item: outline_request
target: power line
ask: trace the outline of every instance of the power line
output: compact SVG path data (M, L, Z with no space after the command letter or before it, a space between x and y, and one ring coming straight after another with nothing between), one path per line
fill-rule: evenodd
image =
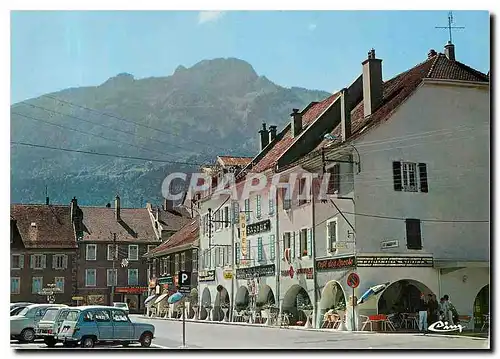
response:
M453 220L431 219L418 219L422 222L444 223L488 223L491 221L487 220ZM344 213L351 214L357 216L376 218L382 219L397 220L405 220L408 218L396 217L384 216L371 214L355 213L344 211Z
M199 163L195 163L176 161L146 158L142 157L138 157L121 155L110 154L104 153L79 150L70 149L66 148L54 147L43 145L34 144L22 142L11 141L11 144L26 146L38 148L42 148L61 151L88 154L94 155L111 157L127 159L139 160L149 162L157 162L173 164L177 164L199 166L203 165Z
M48 95L43 95L43 97L47 97L59 102L64 103L89 111L97 113L103 116L107 116L112 118L139 126L146 128L166 134L173 136L182 137L177 133L175 133L163 130L150 126L118 116L98 111L98 110L81 105L77 104L64 100L60 99L60 98ZM190 141L201 144L206 146L218 148L227 151L231 152L235 150L220 147L201 141L194 140L190 139Z

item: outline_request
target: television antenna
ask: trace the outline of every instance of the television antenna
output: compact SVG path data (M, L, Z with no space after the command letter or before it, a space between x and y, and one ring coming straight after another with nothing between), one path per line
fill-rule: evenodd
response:
M449 33L449 42L451 45L452 41L452 29L465 29L465 27L459 26L453 26L454 22L453 15L452 11L449 11L448 16L448 26L442 27L437 26L434 28L441 29L448 29Z

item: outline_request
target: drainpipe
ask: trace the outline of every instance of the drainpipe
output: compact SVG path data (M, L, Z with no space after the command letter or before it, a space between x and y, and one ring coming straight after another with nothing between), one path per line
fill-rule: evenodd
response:
M234 236L235 232L234 228L235 222L234 215L235 217L234 205L234 201L231 201L231 206L230 206L232 213L230 225L231 225L231 251L232 255L231 266L231 270L232 274L231 279L231 294L230 313L229 317L231 323L233 320L234 305L235 295L235 289L234 291L235 283L235 270L234 272L235 264L235 240Z
M312 241L312 246L311 251L313 263L312 271L313 279L313 301L314 299L313 314L314 321L312 324L314 329L318 327L317 319L318 315L318 308L317 281L316 277L315 252L315 229L316 225L315 220L315 203L314 186L311 186L312 197L311 202L312 222L311 237Z
M276 292L278 311L278 318L281 318L281 311L280 288L281 259L280 248L280 241L281 239L279 235L279 221L278 198L278 190L276 187L275 194L275 200L276 222L276 238L275 242L276 252L275 256L276 266ZM277 320L280 322L280 319Z

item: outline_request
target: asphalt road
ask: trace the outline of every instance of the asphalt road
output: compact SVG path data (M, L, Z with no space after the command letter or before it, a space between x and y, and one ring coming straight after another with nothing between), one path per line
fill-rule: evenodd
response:
M186 321L186 345L188 349L489 349L489 340L481 339L473 339L464 337L454 338L432 335L387 333L389 334L367 333L329 332L306 330L299 330L280 328L216 324L193 322ZM159 346L170 348L179 348L182 344L182 322L158 319L152 319L139 316L131 316L134 321L148 322L155 325L155 338L152 342Z
M11 348L17 350L39 350L43 349L64 350L83 350L80 348L64 348L61 343L56 344L56 348L50 348L45 345L43 340L37 340L32 343L22 343L22 344L15 340L11 340L10 345ZM140 349L144 350L155 349L170 349L156 344L152 344L150 348L143 348L138 344L131 344L126 348L121 345L97 345L91 350L95 349L114 350L135 350ZM82 349L85 350L90 350L88 349Z

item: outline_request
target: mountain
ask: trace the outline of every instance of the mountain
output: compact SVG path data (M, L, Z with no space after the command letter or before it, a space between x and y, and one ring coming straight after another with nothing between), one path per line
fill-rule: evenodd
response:
M258 152L258 132L263 122L277 125L280 130L288 121L292 108L303 108L311 102L320 100L330 95L325 92L294 87L284 88L257 74L249 63L235 58L202 60L190 68L179 66L171 76L139 79L128 73L118 74L98 86L71 88L11 105L11 141L31 144L128 157L137 157L142 159L119 158L11 144L11 203L36 203L45 201L45 185L52 203L68 203L74 195L83 205L106 205L119 192L125 207L144 206L146 201L157 203L161 202L161 187L163 180L169 173L177 171L195 172L199 164L212 161L218 154L252 156ZM188 163L167 163L160 160Z

